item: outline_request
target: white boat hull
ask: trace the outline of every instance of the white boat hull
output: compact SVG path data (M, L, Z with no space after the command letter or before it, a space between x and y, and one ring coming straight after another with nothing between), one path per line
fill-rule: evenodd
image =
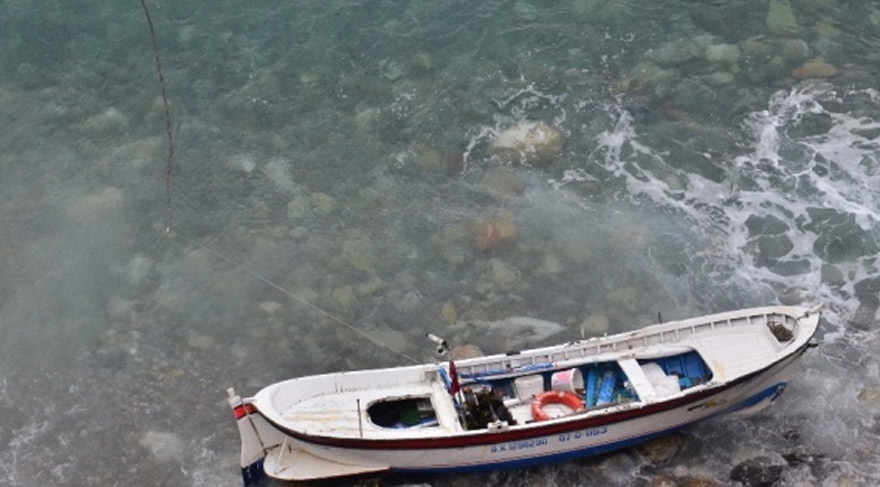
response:
M758 369L729 381L718 381L661 399L631 402L608 408L605 413L587 412L541 423L501 428L497 431L461 431L445 434L365 436L362 424L360 434L320 435L290 428L279 419L264 415L256 406L238 418L238 424L243 444L242 464L244 469L262 470L271 477L287 480L306 480L389 471L426 473L457 472L522 467L593 455L633 445L723 413L747 414L756 412L772 403L786 387L816 328L816 323L812 321L805 331L809 336L800 336L773 361ZM249 404L261 405L259 396Z

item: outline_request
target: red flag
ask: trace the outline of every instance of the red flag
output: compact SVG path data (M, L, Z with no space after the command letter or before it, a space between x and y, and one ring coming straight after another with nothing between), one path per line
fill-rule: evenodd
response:
M450 358L448 369L451 383L449 387L449 391L451 395L455 395L459 392L460 388L459 380L457 372L453 361Z

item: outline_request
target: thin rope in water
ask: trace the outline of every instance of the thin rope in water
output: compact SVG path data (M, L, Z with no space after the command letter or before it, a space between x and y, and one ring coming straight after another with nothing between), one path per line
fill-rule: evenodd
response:
M164 177L166 201L166 233L170 232L173 222L173 217L171 199L171 186L172 170L174 155L174 145L172 125L172 121L170 113L170 105L168 100L165 79L160 57L160 53L153 22L145 0L141 0L141 2L148 26L154 55L156 70L158 75L164 111L166 135L168 142L168 156L166 162Z
M300 303L329 318L337 323L342 325L380 347L384 348L401 356L414 363L422 363L413 357L373 337L363 330L352 324L304 299L280 285L243 264L229 257L218 251L208 247L200 243L180 235L184 240L225 261L242 269L246 272Z
M173 222L173 217L171 201L171 181L174 152L174 145L172 123L164 73L162 67L159 48L152 19L145 0L141 0L143 9L149 29L157 72L160 86L165 118L165 126L169 149L166 164L164 177L166 198L166 233L170 234ZM248 273L297 301L320 313L365 338L376 345L391 351L415 363L419 363L419 361L407 354L371 336L366 332L335 315L309 302L255 271L216 250L212 249L181 235L182 238L204 250L244 270Z

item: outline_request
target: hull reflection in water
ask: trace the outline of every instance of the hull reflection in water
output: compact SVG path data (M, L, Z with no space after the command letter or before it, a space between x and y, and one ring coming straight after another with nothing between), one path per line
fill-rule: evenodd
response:
M404 367L336 373L290 379L270 386L243 400L230 389L229 398L242 440L241 465L246 485L265 475L283 480L311 480L387 471L428 473L470 471L519 467L598 454L641 442L721 413L756 413L780 396L818 328L821 305L812 309L782 306L747 309L646 327L636 331L510 354Z

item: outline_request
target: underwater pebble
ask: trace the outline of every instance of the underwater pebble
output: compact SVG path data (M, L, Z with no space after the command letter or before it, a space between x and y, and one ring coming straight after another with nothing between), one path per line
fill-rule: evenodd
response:
M870 386L864 388L858 393L857 398L860 403L873 409L876 411L880 411L880 387L874 387Z
M274 301L263 301L258 304L258 309L262 312L271 315L275 313L282 308L282 304Z
M318 192L311 195L312 208L320 215L327 215L335 210L337 206L336 200L331 196L321 192Z
M182 459L184 448L184 442L178 434L163 432L149 431L139 439L139 444L148 449L157 460L161 462L168 462Z
M333 298L339 303L342 307L347 309L352 307L356 302L356 300L353 289L351 285L345 285L335 289L332 293Z
M494 167L487 170L481 179L481 183L491 197L496 200L503 200L515 197L520 195L524 192L525 184L517 173L509 169L502 167Z
M207 351L213 348L215 343L214 338L210 336L193 333L189 337L187 343L189 347L198 350L203 351Z
M450 360L460 360L464 359L481 357L485 355L481 349L474 345L466 344L454 347L450 351Z
M448 324L455 323L458 319L458 312L456 307L454 303L450 301L446 301L441 307L441 315Z
M599 314L592 314L584 320L581 326L586 335L597 336L606 334L610 327L610 322L607 316Z
M509 289L516 285L520 279L520 275L519 271L510 265L497 258L492 258L490 261L490 267L493 281L497 285L505 289Z
M805 62L799 67L795 69L792 73L793 76L799 79L824 79L834 77L837 73L837 69L832 65L820 59L813 59Z
M152 270L154 264L152 260L142 255L136 254L125 267L125 277L127 282L132 286L137 286L147 277Z
M433 64L431 58L429 54L422 52L413 54L410 58L410 66L416 71L425 72L429 71L433 68Z
M796 33L798 29L798 23L791 5L788 0L770 0L769 5L769 9L765 21L766 26L771 33L777 35L790 35Z
M96 217L121 210L124 203L124 199L122 191L114 187L107 187L99 191L85 196L67 207L70 213L77 216L87 216Z
M547 254L543 255L540 267L538 269L539 274L556 274L562 271L563 267L561 262L557 256L553 254Z
M731 44L715 44L707 47L705 51L705 56L707 60L714 63L718 63L732 65L736 64L741 56L741 52L738 46Z
M129 122L127 117L114 107L109 107L99 114L89 117L79 125L80 129L92 135L105 135L118 134L122 133L128 129Z
M690 40L680 39L664 43L656 48L649 50L644 56L662 67L671 67L680 65L696 59L700 55L702 48Z
M295 184L291 172L290 163L287 159L280 157L274 157L267 162L262 168L262 172L276 188L286 193L293 193L295 189Z
M809 56L809 47L807 43L800 39L787 39L781 43L781 56L786 62L793 63L801 62Z
M132 309L136 301L131 300L127 300L116 295L112 295L106 304L106 313L112 318L118 318L127 313Z
M480 251L492 251L509 242L514 239L517 233L516 225L512 215L506 213L498 216L477 219L471 223L471 233L475 247Z
M606 298L611 301L628 307L633 307L638 293L637 289L632 286L623 286L607 294Z
M254 156L250 154L235 154L228 159L226 163L227 167L237 172L248 174L252 173L257 166L257 162Z
M372 295L379 292L383 290L387 287L385 283L381 279L377 277L373 277L368 282L362 283L357 286L357 294L362 297Z
M299 80L301 84L307 87L313 87L319 84L321 77L319 73L312 71L306 71L300 75Z
M752 36L743 41L741 46L743 54L750 57L758 58L762 58L770 55L773 50L773 46L766 40L765 36L759 35Z
M514 4L513 9L514 13L520 18L520 20L529 22L537 19L538 15L538 8L531 4L523 0L519 0Z

